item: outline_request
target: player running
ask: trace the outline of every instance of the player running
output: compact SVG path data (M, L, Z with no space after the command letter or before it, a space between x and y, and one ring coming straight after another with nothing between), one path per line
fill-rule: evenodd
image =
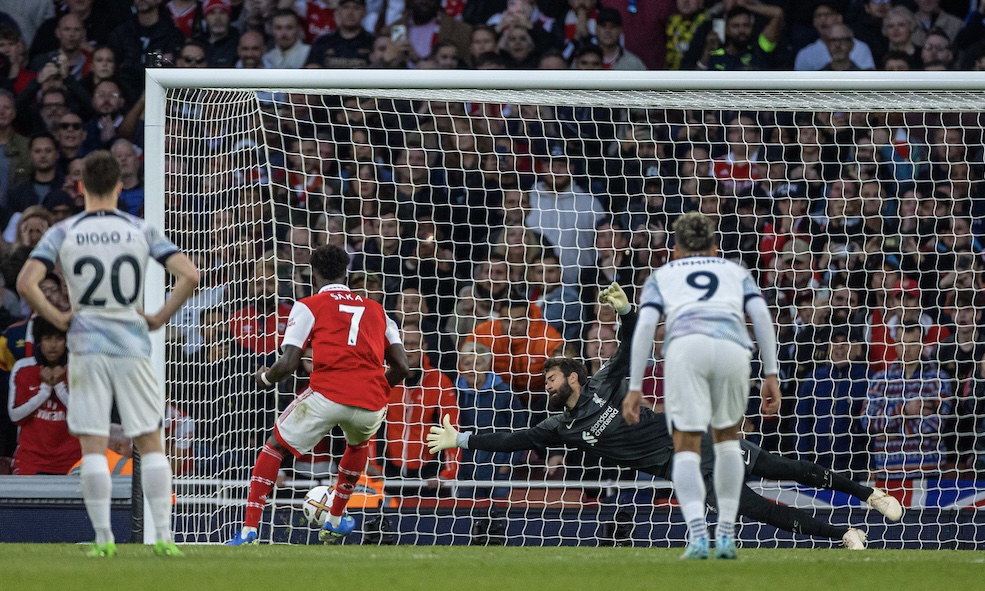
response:
M307 453L337 425L342 428L347 444L339 465L335 499L319 537L323 541L346 536L355 529L355 519L344 514L346 505L368 461L370 437L376 433L384 418L390 389L402 381L410 370L396 324L388 318L380 304L352 292L344 283L350 256L342 249L331 244L315 249L310 258L313 280L319 292L295 303L290 314L282 345L283 353L271 368L259 368L255 378L262 387L270 388L293 373L300 363L302 352L310 341L313 365L309 387L296 398L278 418L272 435L259 453L251 478L243 527L239 534L226 544L236 546L257 543L257 531L267 497L271 492L284 456L289 452L299 457ZM383 367L384 358L389 365L388 370Z
M85 211L60 222L47 231L20 272L16 285L22 297L37 313L67 333L69 383L68 428L79 439L83 456L79 477L87 512L97 537L88 555L109 557L117 553L110 518L112 483L105 453L109 437L111 410L115 401L126 436L132 437L141 455L141 481L156 531L155 553L167 556L181 555L170 532L172 472L162 445L161 426L164 420L165 401L150 362L151 345L148 332L162 327L193 293L199 281L198 270L178 248L144 220L117 210L118 196L122 188L120 169L111 153L102 149L85 156L82 180L85 200ZM141 311L148 256L152 257L178 278L168 300L157 313L149 315ZM38 286L56 264L60 264L68 288L72 311L64 312L51 305Z
M689 544L682 559L709 558L708 530L704 515L705 483L701 471L701 436L711 427L714 452L713 480L717 498L718 518L715 534L715 558L735 559L735 524L745 473L739 430L748 403L752 345L746 328L745 315L750 316L762 359L764 379L761 390L763 415L773 415L779 410L780 396L775 336L770 313L748 269L717 256L714 223L700 212L689 212L674 222L674 260L654 271L644 284L638 330L634 333L629 388L622 413L630 425L639 420L643 374L653 349L654 335L660 315L666 315L665 366L665 410L672 428L675 454L671 476L675 492L688 527Z
M568 358L550 358L545 365L546 388L549 395L549 409L563 411L531 428L508 433L469 434L457 432L445 416L443 427L433 427L427 438L431 454L454 447L500 452L508 452L564 445L590 452L618 465L639 470L663 478L670 476L674 448L665 415L643 407L635 424L627 424L621 413L625 396L624 383L629 366L631 341L625 337L633 332L637 319L622 289L615 283L600 294L600 300L612 306L622 317L619 349L591 379L584 365ZM776 456L743 439L739 444L746 459L745 476L779 480L793 480L809 486L848 493L863 501L893 521L901 519L902 509L898 501L879 489L864 486L818 465ZM865 549L865 533L857 529L831 525L801 510L772 503L743 484L738 510L745 517L799 534L841 539L847 548L857 550ZM712 456L710 435L703 438L705 453L702 468L711 491ZM714 504L714 494L707 499Z

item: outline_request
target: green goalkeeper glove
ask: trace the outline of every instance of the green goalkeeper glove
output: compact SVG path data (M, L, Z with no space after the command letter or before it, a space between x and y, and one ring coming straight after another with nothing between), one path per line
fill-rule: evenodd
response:
M444 450L458 447L457 442L459 432L452 426L449 415L445 414L443 418L443 426L432 426L429 433L426 437L428 448L430 453L435 454Z
M625 315L631 310L631 306L628 300L628 296L617 282L613 282L609 287L602 291L599 295L599 301L609 305L620 315Z

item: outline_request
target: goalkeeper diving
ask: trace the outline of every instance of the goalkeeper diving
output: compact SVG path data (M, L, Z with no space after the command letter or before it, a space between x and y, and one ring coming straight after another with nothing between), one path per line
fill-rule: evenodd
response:
M616 282L599 294L600 301L614 308L621 317L618 351L590 378L583 363L567 358L550 358L544 366L549 411L562 411L531 428L505 433L460 433L452 425L447 415L442 426L431 427L427 440L431 454L454 447L500 452L508 452L565 445L592 453L620 466L639 470L669 480L674 449L665 414L643 407L638 424L628 425L623 418L622 411L630 360L632 336L637 317L624 291ZM746 467L746 476L777 480L792 480L811 487L840 491L854 496L892 521L900 521L903 509L896 499L879 489L862 485L819 465L774 455L743 439L741 445ZM743 485L738 515L784 530L804 535L840 539L847 548L857 550L865 549L866 534L860 529L830 524L802 510L774 503ZM702 468L708 492L708 504L714 507L715 500L712 485L713 453L710 435L705 434L702 443Z

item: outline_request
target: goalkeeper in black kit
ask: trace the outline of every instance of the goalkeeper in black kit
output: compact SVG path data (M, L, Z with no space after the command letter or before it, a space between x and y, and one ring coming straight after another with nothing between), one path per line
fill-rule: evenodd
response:
M639 423L629 426L622 417L633 332L637 317L620 285L614 283L599 295L601 301L613 307L622 316L618 351L590 379L583 363L565 358L551 358L544 365L549 410L561 412L528 429L505 433L474 434L457 432L445 416L443 427L432 427L427 438L430 452L434 453L454 447L507 452L564 445L590 452L620 466L636 469L669 480L674 449L665 414L642 408ZM901 519L902 507L896 499L879 489L862 485L819 465L776 456L743 439L741 445L748 477L794 481L813 487L845 492L863 501L893 522ZM857 550L865 549L866 534L859 529L833 525L795 508L776 504L754 492L745 484L740 497L739 515L797 534L841 539L846 548ZM708 503L713 505L712 470L714 459L710 435L705 434L702 444L702 467L709 493Z

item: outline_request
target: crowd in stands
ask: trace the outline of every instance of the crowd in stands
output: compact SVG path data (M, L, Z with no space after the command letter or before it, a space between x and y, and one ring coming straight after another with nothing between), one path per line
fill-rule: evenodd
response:
M592 476L598 463L553 449L525 455L469 451L432 457L422 447L427 428L448 413L461 430L509 430L546 417L542 363L554 354L578 357L594 372L616 349L616 317L595 301L597 288L618 280L633 298L650 272L670 257L672 223L681 213L699 210L718 220L721 253L753 269L778 324L785 402L778 420L750 416L746 430L765 447L867 477L889 480L961 476L985 470L985 339L981 338L985 194L982 120L977 113L702 111L415 101L260 92L256 114L234 113L235 92L208 99L200 90L171 96L167 121L166 228L203 271L202 285L168 331L171 449L179 450L178 473L245 477L277 411L305 384L304 375L272 396L252 382L254 368L271 364L293 300L311 294L310 249L330 241L352 253L352 289L384 304L401 326L413 371L405 384L394 389L374 468L381 475L427 479L432 495L438 480ZM16 450L37 451L38 423L64 421L64 361L34 344L53 339L18 299L14 285L20 267L47 227L82 210L80 159L92 150L109 149L120 163L124 181L119 209L143 216L143 76L146 68L287 68L679 70L985 70L985 3L974 0L721 0L68 0L0 2L0 278L0 365L7 402L0 424L0 473L30 464ZM650 405L662 407L660 342L645 386ZM64 282L54 273L47 279L49 298L67 306ZM38 472L60 472L79 451L58 441L63 458ZM30 377L46 397L27 396L22 359L32 359Z

